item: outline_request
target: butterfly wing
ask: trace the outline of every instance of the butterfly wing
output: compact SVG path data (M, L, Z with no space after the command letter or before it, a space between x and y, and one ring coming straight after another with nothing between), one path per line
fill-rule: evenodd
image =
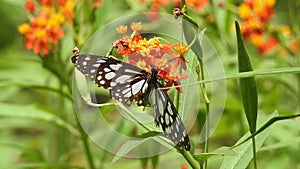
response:
M188 135L183 123L174 105L165 90L156 89L163 87L157 82L156 81L155 88L151 93L150 96L151 100L150 98L151 103L154 108L155 118L155 122L157 126L161 126L162 130L163 130L165 135L174 142L178 146L183 148L188 151L189 149L190 151L190 143Z
M100 57L96 55L74 55L72 61L78 70L88 77L98 85L98 87L102 86L103 87L110 90L111 96L114 99L130 107L132 100L136 100L138 105L142 105L144 106L148 104L145 94L147 90L148 86L147 79L148 73L141 69L130 64L112 58L104 57Z
M139 68L127 63L111 58L101 57L94 55L76 55L72 57L72 61L78 70L88 77L98 85L110 90L112 98L128 106L130 106L133 100L137 101L137 105L147 105L149 101L154 108L155 115L155 122L157 126L161 126L166 136L170 139L177 145L187 150L190 150L190 142L186 130L180 117L175 107L169 97L166 91L157 89L162 87L160 83L157 81L157 77Z

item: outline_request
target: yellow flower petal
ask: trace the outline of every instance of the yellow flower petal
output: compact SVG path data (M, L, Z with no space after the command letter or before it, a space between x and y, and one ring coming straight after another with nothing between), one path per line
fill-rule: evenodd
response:
M30 30L31 28L29 24L25 23L22 24L18 26L18 30L20 34L27 34Z

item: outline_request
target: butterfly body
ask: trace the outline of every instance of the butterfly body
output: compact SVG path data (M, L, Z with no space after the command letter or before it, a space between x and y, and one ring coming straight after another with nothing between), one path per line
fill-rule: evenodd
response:
M131 64L107 57L103 57L95 55L76 55L72 57L72 61L75 65L77 69L100 87L101 86L109 90L112 98L129 107L134 100L138 106L145 106L150 104L154 109L154 117L156 126L160 126L164 132L165 136L172 140L178 146L186 150L190 150L190 144L188 135L181 119L174 105L165 90L158 89L163 87L161 83L160 84L161 79L158 75L158 70L156 67L152 67L150 73Z

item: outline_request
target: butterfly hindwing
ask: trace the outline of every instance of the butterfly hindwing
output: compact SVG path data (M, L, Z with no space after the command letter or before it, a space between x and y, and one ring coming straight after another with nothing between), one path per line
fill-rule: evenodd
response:
M152 104L154 108L155 117L155 121L157 126L161 125L162 130L163 130L165 135L170 139L177 145L187 150L190 150L190 144L188 135L183 123L174 105L165 90L156 89L161 87L161 85L157 82L155 89L152 91L150 96L152 101Z

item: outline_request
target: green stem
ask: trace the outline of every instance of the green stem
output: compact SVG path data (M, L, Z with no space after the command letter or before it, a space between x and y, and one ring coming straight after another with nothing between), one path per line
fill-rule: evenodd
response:
M66 151L67 153L68 151L68 136L69 136L66 130L63 130L57 129L57 141L55 141L59 144L57 144L58 152L58 157L62 157ZM64 87L63 83L61 82L60 81L59 88L59 92L57 97L58 97L59 102L57 106L57 112L65 112L65 99L59 94L62 93L63 93ZM65 113L60 113L60 117L63 119L66 119L67 117Z
M179 149L178 150L183 156L193 169L200 169L199 163L194 159L192 155L189 151L186 151Z
M242 72L230 75L226 75L226 77L217 77L213 79L203 80L198 81L198 82L187 84L180 85L179 87L183 87L190 86L197 84L210 83L219 81L237 79L251 77L266 75L279 74L287 73L292 74L299 74L300 72L300 67L289 67L287 68L278 68L262 70L258 70L245 72ZM158 88L159 89L169 89L173 87L176 87L178 86L172 86L172 87L168 87Z
M208 138L209 128L209 112L210 102L207 95L205 83L201 84L200 85L201 91L204 98L205 103L206 107L206 121L205 125L206 123L205 129L206 127L205 134L205 139L206 139L204 143L204 153L208 153L209 142ZM200 60L200 79L201 81L205 79L204 73L203 64L202 60ZM207 161L205 161L204 164L204 168L207 168Z
M252 137L252 141L253 155L253 159L254 169L257 169L257 165L256 150L256 145L255 136Z
M88 142L88 137L81 125L79 120L76 116L76 120L79 130L79 131L81 134L81 139L83 143L85 151L85 153L87 158L88 164L90 169L95 169L95 167L94 163L90 149Z

